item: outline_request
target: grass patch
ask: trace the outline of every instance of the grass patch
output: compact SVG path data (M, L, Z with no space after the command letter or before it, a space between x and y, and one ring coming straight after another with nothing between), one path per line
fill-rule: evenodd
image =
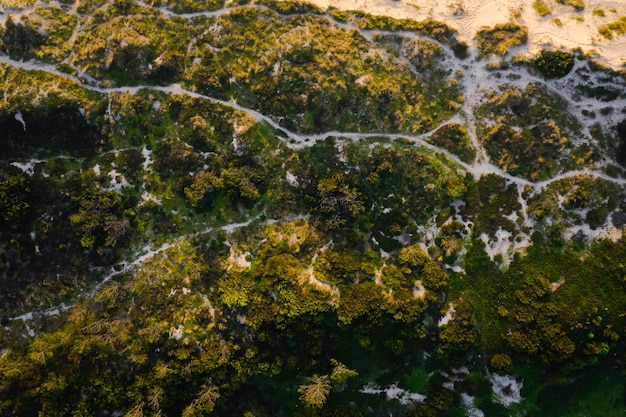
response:
M620 18L620 19L606 25L601 26L598 30L600 34L604 37L608 39L613 39L616 35L618 36L623 35L626 31L626 16Z
M479 53L484 59L492 55L503 56L508 52L509 48L523 44L527 42L528 33L526 27L510 23L496 25L492 28L482 29L477 33Z
M585 6L585 5L583 0L557 0L557 2L564 5L573 7L575 10L580 11L584 10Z
M601 17L605 17L605 11L597 7L593 9L593 15Z
M542 1L544 0L535 0L534 4L533 2L533 7L537 14L542 17L552 14L552 10Z

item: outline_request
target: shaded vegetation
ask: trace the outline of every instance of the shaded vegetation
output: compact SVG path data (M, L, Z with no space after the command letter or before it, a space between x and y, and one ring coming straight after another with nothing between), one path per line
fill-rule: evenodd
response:
M534 64L544 77L549 78L560 78L565 76L570 72L574 65L574 55L564 51L555 51L543 50L535 59Z

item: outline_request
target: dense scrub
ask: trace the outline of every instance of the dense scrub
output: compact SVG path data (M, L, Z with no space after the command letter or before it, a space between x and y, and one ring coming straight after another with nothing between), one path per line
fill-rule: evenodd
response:
M11 2L26 9L18 17L8 17L0 36L3 51L0 156L0 415L365 416L462 416L479 409L486 415L571 415L584 408L604 416L623 408L626 293L623 260L626 253L624 187L619 166L626 160L625 122L585 130L578 103L556 93L555 83L572 79L575 93L605 102L619 99L620 74L587 63L572 70L574 54L544 51L534 60L489 63L495 82L466 103L464 93L472 88L475 61L462 60L471 51L449 26L430 20L419 22L330 9L326 11L300 2L159 0L154 2L88 0L77 4ZM509 23L478 33L478 54L505 56L509 48L526 42L526 29ZM550 398L569 390L577 394L580 405L563 395L558 408ZM524 379L521 397L508 406L501 396L514 399L514 385ZM497 377L512 383L498 391ZM583 82L596 79L604 83L582 87ZM520 82L522 69L533 82Z

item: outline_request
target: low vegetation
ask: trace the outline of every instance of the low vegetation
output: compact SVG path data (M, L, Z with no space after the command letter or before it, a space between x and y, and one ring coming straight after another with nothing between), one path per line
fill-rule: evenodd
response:
M487 58L492 55L501 56L505 55L511 47L521 45L526 43L528 34L526 28L513 23L497 24L492 28L488 28L479 30L476 35L477 39L477 45L479 53L483 58Z
M542 17L552 14L552 10L547 6L543 0L535 0L533 4L533 7L537 14Z
M584 1L582 0L557 0L558 3L568 6L573 7L576 11L580 11L584 10L585 6Z
M622 17L617 20L611 23L602 26L598 29L600 34L604 37L608 39L613 39L614 37L623 35L626 31L626 17Z

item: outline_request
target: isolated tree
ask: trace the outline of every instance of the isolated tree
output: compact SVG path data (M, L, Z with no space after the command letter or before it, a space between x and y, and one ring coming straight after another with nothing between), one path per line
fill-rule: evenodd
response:
M203 385L196 399L188 406L183 410L182 417L191 417L199 415L204 415L204 413L213 411L216 401L220 398L219 388L210 382Z
M301 393L300 400L306 405L313 408L321 408L324 404L331 389L331 383L328 375L318 375L316 374L311 377L307 378L307 384L303 384L298 388L298 392Z

